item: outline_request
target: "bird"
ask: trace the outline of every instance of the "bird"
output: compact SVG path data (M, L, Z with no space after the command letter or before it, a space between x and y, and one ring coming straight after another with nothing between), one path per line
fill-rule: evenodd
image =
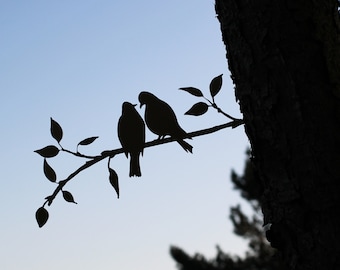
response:
M122 146L124 152L127 158L130 154L130 167L129 176L135 176L140 177L141 175L140 163L139 159L141 154L143 155L144 146L145 142L145 124L142 118L135 108L136 104L135 105L125 101L122 105L122 114L118 122L118 137Z
M149 92L144 91L139 94L138 99L140 103L140 108L145 104L145 112L144 119L147 126L152 132L159 136L158 139L162 139L167 135L169 135L177 141L186 152L192 153L193 147L182 139L189 138L186 133L180 126L178 122L175 114L172 108L165 102Z

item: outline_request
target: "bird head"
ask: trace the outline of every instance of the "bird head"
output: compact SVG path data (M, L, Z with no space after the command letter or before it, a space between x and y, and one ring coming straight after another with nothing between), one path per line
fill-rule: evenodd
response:
M132 104L129 102L124 102L122 105L122 109L123 113L125 110L126 112L129 111L134 110L134 107L138 104Z
M148 103L151 100L155 98L156 97L152 94L148 92L144 91L140 93L138 99L140 103L140 108L144 105Z

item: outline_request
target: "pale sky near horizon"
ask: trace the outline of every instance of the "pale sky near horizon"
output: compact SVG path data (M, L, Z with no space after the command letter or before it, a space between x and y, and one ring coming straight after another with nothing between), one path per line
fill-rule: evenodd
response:
M182 0L164 1L78 1L29 1L17 0L13 1L0 1L0 78L1 100L0 112L2 128L1 137L0 203L1 222L0 270L74 270L113 269L128 270L177 269L169 253L170 244L180 247L190 254L199 252L210 258L216 254L215 244L231 254L242 254L247 244L232 234L232 226L229 220L229 207L242 201L230 182L231 168L242 174L248 140L242 126L235 129L226 129L210 135L197 137L190 141L194 148L193 155L186 153L175 143L146 149L141 160L142 178L128 178L128 161L123 154L116 157L110 163L120 176L120 199L109 184L106 160L79 174L64 188L72 193L78 205L67 203L59 196L48 210L51 216L44 228L39 228L35 220L35 212L56 187L45 178L42 169L43 159L33 151L55 142L50 133L50 116L63 127L64 135L61 143L66 149L74 150L78 142L87 137L100 136L93 144L79 148L84 154L95 155L105 150L120 148L116 132L118 119L121 113L121 104L125 101L136 103L140 91L149 91L170 104L176 113L181 125L188 133L230 121L213 110L200 117L183 115L195 103L203 100L177 89L181 87L193 86L199 88L209 97L209 84L212 78L223 73L222 91L216 97L216 102L223 110L236 117L241 117L228 70L224 47L213 1ZM86 161L66 154L48 160L57 173L58 180L63 179ZM155 139L157 135L147 132L147 141ZM143 115L145 109L137 109Z

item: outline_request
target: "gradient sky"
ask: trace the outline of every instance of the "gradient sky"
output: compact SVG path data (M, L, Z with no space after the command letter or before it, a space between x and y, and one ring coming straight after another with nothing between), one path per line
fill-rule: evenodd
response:
M219 244L224 250L233 254L242 254L247 244L232 234L232 226L228 218L230 206L241 202L239 195L234 191L230 182L231 169L242 172L248 142L243 127L223 130L207 136L197 137L190 141L194 148L194 155L187 154L175 143L147 148L141 161L142 178L128 178L128 161L122 154L110 161L120 178L121 199L117 199L114 191L109 183L106 160L79 174L64 188L72 193L78 205L67 203L59 196L48 210L51 216L44 228L38 228L35 219L35 212L56 187L45 178L42 170L43 158L32 151L56 143L50 134L50 117L56 120L64 130L63 147L74 151L78 142L87 137L100 136L92 145L82 147L81 152L94 156L105 150L120 148L116 132L118 119L121 113L121 105L125 100L136 104L139 91L150 91L173 106L182 127L189 132L228 122L226 118L211 110L199 117L183 115L195 103L202 100L177 89L188 86L198 87L208 96L210 79L223 73L224 84L215 101L224 111L241 118L230 80L218 21L215 14L213 1L182 0L162 1L104 1L53 1L17 0L13 1L0 1L0 48L1 130L0 249L0 270L74 270L113 269L128 270L175 269L175 263L169 256L169 245L179 246L191 254L199 251L211 258L215 253L215 245ZM48 161L56 171L59 180L63 179L86 161L64 153ZM147 140L153 140L158 136L147 132Z

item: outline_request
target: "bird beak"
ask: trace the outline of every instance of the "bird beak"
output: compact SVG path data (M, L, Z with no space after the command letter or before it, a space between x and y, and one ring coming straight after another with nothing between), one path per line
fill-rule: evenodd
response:
M143 104L144 103L140 103L140 108L142 108Z
M134 107L138 105L137 104L133 104Z

